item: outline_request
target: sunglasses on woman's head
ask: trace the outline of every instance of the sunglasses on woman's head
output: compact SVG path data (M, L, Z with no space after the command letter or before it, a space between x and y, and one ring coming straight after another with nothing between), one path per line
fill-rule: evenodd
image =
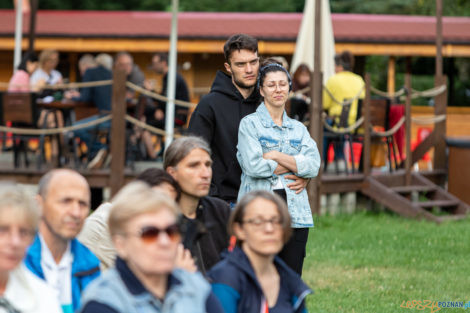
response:
M162 232L166 233L166 234L172 242L179 242L181 238L180 228L178 224L172 224L163 229L153 226L146 226L141 229L138 234L141 240L145 243L152 243L156 241Z

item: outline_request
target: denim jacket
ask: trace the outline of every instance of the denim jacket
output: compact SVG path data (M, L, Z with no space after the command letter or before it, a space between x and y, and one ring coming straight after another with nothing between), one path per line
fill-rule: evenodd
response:
M315 142L310 136L305 126L296 120L289 118L284 111L282 128L274 123L265 105L261 103L255 113L249 115L242 119L239 127L238 148L237 157L242 169L241 183L238 200L246 193L253 190L272 190L272 186L276 184L277 180L281 179L287 195L287 203L292 222L292 228L313 227L313 220L305 188L301 193L297 194L286 186L291 180L285 179L286 175L293 174L299 177L312 178L318 174L320 163L320 156ZM298 173L273 174L278 164L273 160L263 159L263 153L275 150L295 157Z

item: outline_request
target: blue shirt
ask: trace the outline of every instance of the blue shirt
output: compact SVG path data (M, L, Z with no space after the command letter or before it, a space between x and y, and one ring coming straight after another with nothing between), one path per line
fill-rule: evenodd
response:
M244 194L253 190L267 190L272 191L272 186L277 184L277 179L281 179L287 196L287 203L292 221L292 227L296 228L313 227L313 220L306 190L298 194L286 186L290 181L284 177L291 174L304 178L312 178L317 176L320 166L320 156L315 142L304 125L298 121L289 118L284 111L281 126L276 125L272 119L264 103L261 103L255 112L242 119L239 126L237 158L242 169L241 184L238 197L239 201ZM273 174L278 164L275 160L263 159L263 154L274 150L279 151L294 157L297 167L297 173L287 173L280 175Z

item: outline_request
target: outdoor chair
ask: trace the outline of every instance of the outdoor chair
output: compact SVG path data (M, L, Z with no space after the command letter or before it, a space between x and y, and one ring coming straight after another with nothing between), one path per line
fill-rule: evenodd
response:
M390 129L390 120L389 116L391 107L391 99L384 97L372 97L370 100L370 124L373 129L379 129L382 131L386 131ZM392 172L394 167L397 170L398 166L397 162L398 154L396 150L396 146L393 134L385 136L380 136L380 132L371 131L371 144L381 145L385 145L387 150L387 156L389 167L389 171ZM352 137L353 142L363 143L363 132L361 133L357 133ZM362 162L360 162L360 169L362 169ZM362 117L363 114L363 110L360 111ZM361 158L362 160L362 153Z
M35 102L37 96L33 93L8 93L2 93L0 107L1 121L2 125L6 126L8 121L11 122L11 126L26 129L38 129L37 125L38 111ZM27 154L29 149L28 144L29 140L34 138L38 139L39 143L38 148L40 152L37 161L37 167L40 168L44 157L44 135L23 135L13 133L12 136L14 163L15 168L20 167L20 155L23 154L25 166L29 167L29 160ZM2 136L5 142L6 136Z

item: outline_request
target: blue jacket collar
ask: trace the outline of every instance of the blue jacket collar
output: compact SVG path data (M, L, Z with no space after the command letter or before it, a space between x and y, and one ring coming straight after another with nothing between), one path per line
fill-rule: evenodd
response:
M271 117L263 101L258 107L256 111L261 122L263 126L267 128L278 127L274 122ZM289 118L284 109L283 116L283 122L282 127L289 128L293 128L293 124L290 118Z
M45 279L44 273L41 266L41 246L40 239L38 235L36 235L34 240L28 250L24 261L29 269L39 277L42 279Z
M71 240L71 252L74 256L74 260L72 266L72 275L77 276L87 276L91 274L96 271L100 271L99 267L100 263L98 258L87 248L83 245L76 239Z
M71 240L71 252L74 257L72 265L72 275L79 276L88 276L94 272L99 271L99 261L95 255L94 255L76 239ZM28 267L41 278L45 279L43 271L41 265L41 244L38 234L35 238L26 255L25 261Z

